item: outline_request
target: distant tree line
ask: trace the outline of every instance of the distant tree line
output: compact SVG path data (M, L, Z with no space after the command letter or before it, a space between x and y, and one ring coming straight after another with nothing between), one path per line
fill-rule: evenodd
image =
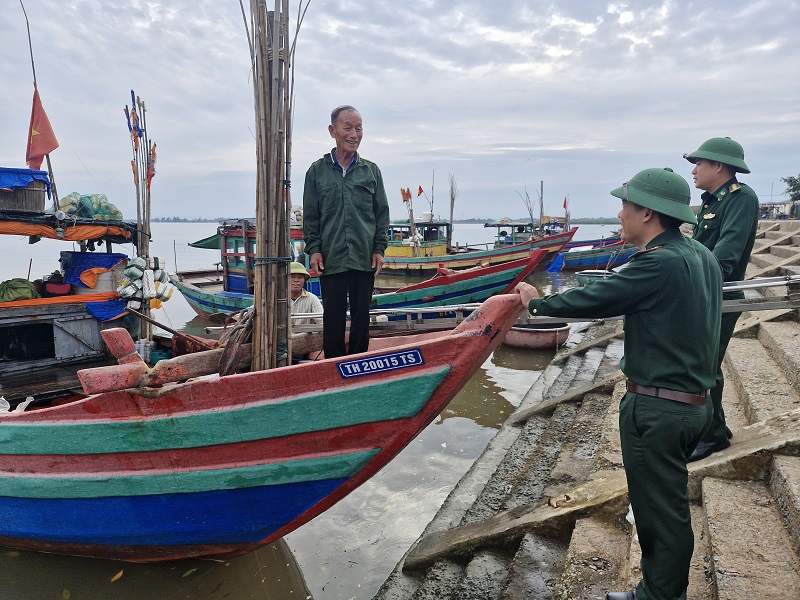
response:
M225 220L235 220L235 218L231 217L204 218L200 217L189 218L173 216L175 217L155 217L151 218L151 222L166 222L171 223L202 222L200 223L211 222L216 223Z

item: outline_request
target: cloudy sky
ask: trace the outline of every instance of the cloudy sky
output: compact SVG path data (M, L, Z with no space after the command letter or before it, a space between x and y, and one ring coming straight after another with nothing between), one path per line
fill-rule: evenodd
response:
M614 217L619 203L607 193L642 168L669 166L691 181L691 166L680 157L711 136L730 136L743 144L752 174L741 177L765 200L780 200L786 187L780 178L800 174L800 35L800 4L795 0L632 1L627 3L445 0L394 1L382 0L312 0L300 33L295 66L293 198L301 203L304 170L333 145L327 131L330 109L345 102L360 108L366 129L360 152L382 168L393 219L406 216L399 188L423 186L439 215L448 214L447 175L457 180L456 218L494 218L526 215L520 194L535 196L543 180L546 212L559 213L566 195L573 217ZM135 192L130 171L131 150L123 111L133 89L146 102L148 136L158 144L158 173L153 184L152 216L233 217L254 215L253 95L248 48L240 6L236 0L24 0L30 22L39 91L60 143L52 158L59 195L105 193L129 218L135 218ZM0 166L23 167L33 89L24 15L18 0L4 0L0 31ZM416 212L428 209L424 196L414 203Z

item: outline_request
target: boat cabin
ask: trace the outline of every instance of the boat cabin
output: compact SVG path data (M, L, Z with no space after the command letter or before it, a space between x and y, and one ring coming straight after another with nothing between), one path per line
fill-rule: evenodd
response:
M217 264L221 269L222 290L227 293L238 294L253 294L254 273L253 269L256 256L256 240L255 219L220 220L216 234L189 244L192 248L220 249L220 260ZM292 251L292 260L308 265L304 249L302 224L293 222L290 231L290 240ZM190 276L192 272L183 272L179 274Z
M533 222L520 222L505 220L485 223L483 227L496 229L494 248L516 245L538 239L550 235L556 235L565 231L565 219L561 217L553 217L545 216L542 220L541 224Z
M111 326L125 326L132 321L125 313L126 301L120 299L116 291L128 258L125 254L112 252L112 242L129 244L136 238L137 224L114 220L98 221L78 213L68 214L61 210L45 211L45 198L51 194L47 172L0 168L0 234L7 242L12 241L20 248L4 259L6 266L12 261L19 262L19 268L7 269L16 273L29 273L27 278L0 279L0 366L3 376L0 386L0 396L10 397L8 381L14 376L30 379L32 373L49 371L63 365L105 358L106 348L99 334L106 321L116 318ZM64 250L55 252L52 265L45 269L50 275L42 275L41 265L33 277L30 272L31 259L25 249L45 238L65 241Z
M388 257L445 256L451 253L452 225L446 221L415 221L413 225L408 221L391 223L389 230L389 244L384 255Z

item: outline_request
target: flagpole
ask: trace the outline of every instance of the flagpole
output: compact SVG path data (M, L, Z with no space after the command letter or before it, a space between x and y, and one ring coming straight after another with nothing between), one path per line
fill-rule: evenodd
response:
M19 1L26 21L26 26L28 38L34 87L35 91L37 90L37 80L35 70L35 65L32 47L32 40L30 30L29 20L22 0ZM58 195L55 181L49 154L45 154L53 197L54 211L57 211L59 207L58 202Z

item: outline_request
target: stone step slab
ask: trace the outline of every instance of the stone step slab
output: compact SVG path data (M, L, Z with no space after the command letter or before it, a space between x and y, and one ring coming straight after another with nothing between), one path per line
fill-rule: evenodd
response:
M567 558L557 591L556 598L567 600L592 600L605 597L605 592L625 589L627 572L624 568L630 543L629 529L606 519L591 517L577 520L572 534Z
M800 553L800 457L782 456L776 456L773 460L773 466L769 482L770 488L775 498L794 545L795 552Z
M800 589L800 563L784 526L776 503L767 486L759 481L734 481L708 477L704 479L702 486L703 502L706 518L706 528L711 546L712 570L718 600L739 600L747 598L763 600L782 600L793 597Z
M735 387L737 394L743 405L750 423L755 423L800 407L800 398L797 391L793 388L777 363L772 359L767 350L758 340L732 338L729 344L725 360L734 381L726 380L726 387L732 383Z
M800 389L800 323L789 320L773 322L762 323L759 329L759 340L768 351L773 359L786 375L788 379L795 388Z
M568 542L564 540L543 537L529 532L523 537L512 563L507 583L498 600L529 600L534 598L538 600L550 600L556 598L556 590L566 561L568 550Z

